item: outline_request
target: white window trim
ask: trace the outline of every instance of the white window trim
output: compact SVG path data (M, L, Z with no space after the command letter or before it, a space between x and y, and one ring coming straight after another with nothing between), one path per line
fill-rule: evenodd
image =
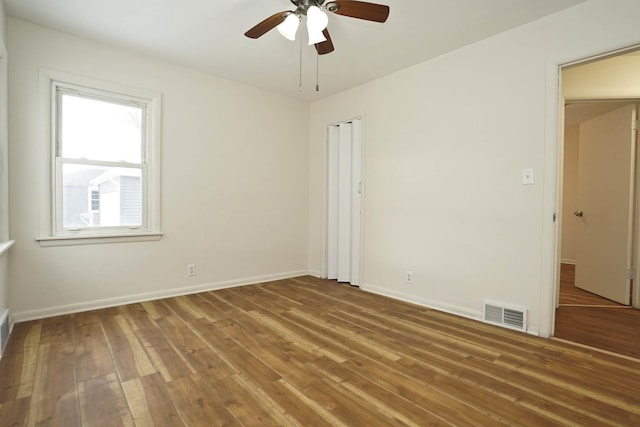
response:
M49 140L48 165L49 172L46 176L49 182L41 196L41 213L40 233L36 240L43 246L57 246L159 240L162 236L160 225L160 180L161 148L161 93L130 87L54 70L40 68L40 94L42 109L42 115ZM114 94L114 98L120 101L129 97L133 102L144 102L147 107L146 128L147 144L142 150L146 149L147 167L144 167L146 174L146 191L142 191L146 197L142 200L143 214L146 218L146 228L112 227L57 231L56 220L56 169L58 161L56 157L57 134L56 123L55 95L58 86L65 87L79 87L84 93L97 93L103 96L105 92Z
M9 249L15 242L9 238L9 195L8 182L9 178L8 171L8 117L7 113L8 109L8 83L7 79L8 73L7 52L3 43L0 43L0 256L9 250Z

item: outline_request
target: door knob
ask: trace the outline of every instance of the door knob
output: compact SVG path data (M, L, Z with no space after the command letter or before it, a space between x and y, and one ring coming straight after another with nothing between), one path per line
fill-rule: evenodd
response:
M583 216L583 212L580 210L576 211L572 213L577 217L581 217Z

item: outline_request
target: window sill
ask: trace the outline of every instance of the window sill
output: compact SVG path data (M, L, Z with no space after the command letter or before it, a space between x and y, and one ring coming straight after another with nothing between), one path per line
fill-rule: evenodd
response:
M41 247L69 246L80 245L102 244L115 243L142 242L153 241L157 241L161 239L164 233L141 233L139 234L115 235L93 235L71 236L57 236L53 237L49 236L36 238Z
M16 241L10 240L9 241L1 242L0 243L0 255L1 255L8 251L15 242Z

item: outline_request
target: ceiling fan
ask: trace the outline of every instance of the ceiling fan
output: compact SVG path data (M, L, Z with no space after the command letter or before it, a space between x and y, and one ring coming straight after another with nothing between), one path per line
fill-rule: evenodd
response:
M389 13L389 6L354 0L336 0L330 1L325 4L325 0L290 0L296 8L295 10L279 12L263 20L245 33L246 37L256 39L276 27L281 34L290 40L294 40L296 32L303 16L307 17L307 26L309 37L309 45L314 45L319 55L323 55L332 52L334 48L331 38L327 29L328 18L324 10L341 15L370 21L383 23L387 20Z

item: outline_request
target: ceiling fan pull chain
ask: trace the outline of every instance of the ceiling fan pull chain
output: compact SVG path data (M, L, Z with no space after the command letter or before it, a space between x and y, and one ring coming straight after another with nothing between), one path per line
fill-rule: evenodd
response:
M300 37L300 43L299 62L299 93L302 93L302 41L303 37Z
M319 92L319 55L317 51L316 52L316 92Z

